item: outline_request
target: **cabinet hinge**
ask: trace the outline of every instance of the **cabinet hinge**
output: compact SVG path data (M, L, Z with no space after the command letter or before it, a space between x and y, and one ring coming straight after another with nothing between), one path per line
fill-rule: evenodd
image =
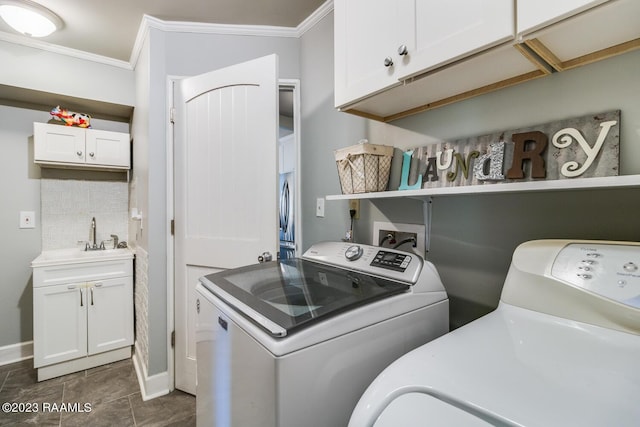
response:
M170 232L172 236L174 235L175 231L175 220L172 219L170 222Z
M175 108L171 107L170 110L170 121L171 123L175 123Z
M171 347L174 348L175 346L175 331L176 330L172 331L171 336Z

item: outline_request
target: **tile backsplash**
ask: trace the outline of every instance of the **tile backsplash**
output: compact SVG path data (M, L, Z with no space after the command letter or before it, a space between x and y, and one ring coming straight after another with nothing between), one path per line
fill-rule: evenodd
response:
M43 179L41 181L41 205L42 249L47 250L85 246L78 241L88 241L90 237L92 217L96 217L96 240L99 245L101 241L111 240L110 234L118 235L120 241L128 241L128 183L119 181L104 181L61 179Z

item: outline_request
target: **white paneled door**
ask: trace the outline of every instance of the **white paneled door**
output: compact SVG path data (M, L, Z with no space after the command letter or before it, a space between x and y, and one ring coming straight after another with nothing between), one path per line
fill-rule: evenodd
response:
M277 156L278 98L277 56L273 55L182 80L176 85L175 98L174 182L175 254L175 387L195 395L196 374L195 355L195 287L200 276L213 272L258 262L258 257L265 252L272 253L275 260L278 248L277 196L278 172Z

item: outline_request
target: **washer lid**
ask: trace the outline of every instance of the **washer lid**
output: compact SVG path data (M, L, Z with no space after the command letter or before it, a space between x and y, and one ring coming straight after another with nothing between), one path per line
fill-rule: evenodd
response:
M299 328L305 327L313 323L375 301L397 294L407 292L411 286L360 273L325 265L306 260L295 258L291 259L253 265L211 274L200 279L203 285L222 300L265 329L274 336L284 336Z

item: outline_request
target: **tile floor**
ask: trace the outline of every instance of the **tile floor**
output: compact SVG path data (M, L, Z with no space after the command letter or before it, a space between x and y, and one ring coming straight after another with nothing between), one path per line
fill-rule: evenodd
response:
M39 412L6 413L0 410L0 426L57 426L61 427L74 426L116 426L120 427L157 426L195 426L195 397L177 390L167 395L147 401L142 400L134 367L130 359L41 382L36 382L36 373L31 359L8 365L0 366L0 404L7 402L38 404ZM79 403L80 409L86 404L90 404L91 412L42 410L58 404L58 410L62 407L61 403Z

